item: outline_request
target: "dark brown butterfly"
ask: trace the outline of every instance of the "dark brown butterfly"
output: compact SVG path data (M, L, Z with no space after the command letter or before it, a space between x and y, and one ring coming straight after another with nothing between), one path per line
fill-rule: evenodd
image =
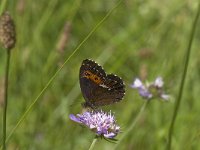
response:
M108 105L113 103L118 102L124 97L125 93L125 85L122 79L119 77L113 74L106 74L102 67L95 62L95 61L87 59L84 59L80 68L80 73L79 77L80 83L80 87L84 98L86 102L83 104L85 107L96 108L100 106Z

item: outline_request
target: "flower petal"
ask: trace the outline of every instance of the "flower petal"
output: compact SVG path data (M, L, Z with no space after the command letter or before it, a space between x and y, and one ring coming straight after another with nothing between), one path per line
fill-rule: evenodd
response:
M109 138L113 138L117 135L116 134L111 132L112 133L104 134L104 137Z
M133 88L139 88L143 87L143 84L139 78L136 78L132 85L130 86Z
M149 90L145 88L141 88L139 89L138 90L140 95L144 98L145 98L149 99L153 97L153 95L148 91Z
M72 121L74 121L78 123L83 123L79 120L81 119L77 117L73 114L70 114L69 117Z
M157 77L154 82L154 86L159 87L157 88L162 88L164 84L162 77Z
M163 99L168 101L170 99L170 95L165 94L161 94L160 97Z

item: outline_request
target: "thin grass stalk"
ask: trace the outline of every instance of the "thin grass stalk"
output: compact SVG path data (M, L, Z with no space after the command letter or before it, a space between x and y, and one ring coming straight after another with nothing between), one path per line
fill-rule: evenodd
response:
M0 15L1 15L5 8L7 3L7 0L2 0L0 4Z
M8 50L7 51L6 65L5 70L5 75L4 90L5 88L4 95L4 99L3 114L3 129L2 127L3 134L3 138L2 136L3 141L2 146L3 144L3 150L6 150L6 129L7 115L7 111L8 95L8 82L9 76L10 60L10 54L11 56L10 52L12 51Z
M98 139L98 137L95 137L92 142L89 148L89 150L93 150L96 143Z
M146 107L149 102L148 100L146 101L145 101L140 110L136 117L133 121L132 123L122 136L114 148L114 150L118 148L121 143L131 132L135 126L139 119L143 113Z
M54 74L49 80L47 83L38 95L28 107L21 117L20 118L16 125L15 126L11 131L8 136L7 135L6 142L7 142L19 126L24 120L28 114L32 109L34 105L35 105L38 100L43 94L50 85L52 83L59 73L63 68L66 64L71 58L80 48L93 34L108 18L112 13L123 1L124 0L120 0L104 17L103 18L88 34L83 40L75 49L65 61L61 66Z
M181 82L178 95L177 100L175 104L174 110L170 126L168 136L167 150L171 150L172 138L174 127L174 126L178 112L182 98L184 86L185 85L185 81L187 74L188 67L190 56L192 43L194 38L196 28L200 13L200 1L198 7L198 8L196 16L192 25L191 32L189 40L188 46L186 50L185 61L184 68L181 80Z

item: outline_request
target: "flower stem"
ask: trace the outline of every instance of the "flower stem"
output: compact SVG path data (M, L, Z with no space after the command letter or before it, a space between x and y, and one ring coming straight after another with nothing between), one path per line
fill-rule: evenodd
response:
M195 32L196 26L197 28L197 23L199 18L200 12L200 1L199 3L197 13L193 23L192 26L190 37L187 49L186 50L186 55L183 73L182 76L180 87L177 100L175 104L175 106L172 119L169 130L168 137L167 150L170 150L171 149L172 137L174 126L177 115L179 108L182 97L183 90L185 82L185 77L186 79L187 72L189 61L191 50L191 48Z
M10 59L10 50L7 50L7 58L6 62L5 75L5 79L4 86L5 90L4 95L4 100L3 115L3 129L2 127L3 133L3 139L2 137L3 141L3 150L6 150L6 142L5 144L6 140L6 127L7 111L7 107L8 91L8 79L9 75Z
M93 140L92 144L90 145L89 150L93 150L94 146L95 145L97 141L97 137L96 136Z
M6 7L7 0L2 0L0 4L0 16Z
M148 99L146 102L145 100L145 102L142 106L139 112L136 117L133 121L132 123L126 131L122 136L120 140L118 142L114 148L114 149L118 149L117 148L120 144L122 141L123 140L124 140L127 135L131 133L131 129L132 131L133 129L141 116L145 109L149 101Z

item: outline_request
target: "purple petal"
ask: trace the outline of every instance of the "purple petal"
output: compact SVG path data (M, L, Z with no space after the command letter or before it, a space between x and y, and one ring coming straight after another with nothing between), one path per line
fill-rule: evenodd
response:
M153 96L147 89L141 88L139 89L138 90L140 95L145 98L149 99L153 97Z
M102 132L101 131L97 131L96 134L100 136L101 134L102 136Z
M90 123L89 128L92 129L96 128L97 127L92 124L91 125Z
M164 84L162 77L157 77L154 82L154 86L159 87L157 88L162 88Z
M69 117L72 121L74 121L78 123L83 123L79 120L81 119L77 117L73 114L70 114Z
M109 138L113 138L117 135L116 134L111 132L112 133L104 134L104 137Z
M132 85L130 86L133 88L139 88L143 87L143 84L139 78L136 78Z

